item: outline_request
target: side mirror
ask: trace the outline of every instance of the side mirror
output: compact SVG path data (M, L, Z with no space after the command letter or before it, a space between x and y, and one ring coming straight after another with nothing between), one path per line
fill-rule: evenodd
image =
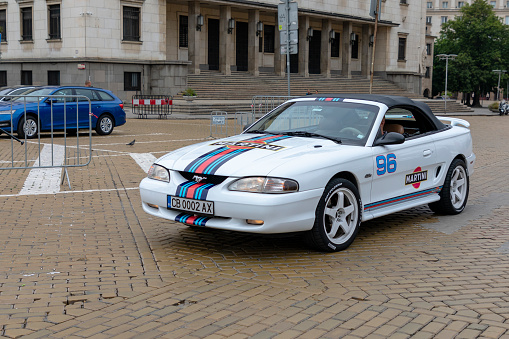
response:
M380 146L387 145L400 144L404 143L405 139L405 138L402 134L395 132L388 132L374 142L373 146Z

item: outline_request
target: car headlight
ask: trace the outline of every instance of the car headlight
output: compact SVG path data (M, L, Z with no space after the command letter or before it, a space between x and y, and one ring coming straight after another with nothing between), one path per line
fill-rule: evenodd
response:
M169 172L165 167L155 164L153 164L149 169L147 177L153 179L162 181L169 182L170 176Z
M294 180L282 178L264 177L249 177L245 178L242 178L235 181L229 185L228 189L234 191L252 192L259 193L289 193L298 191L298 183Z

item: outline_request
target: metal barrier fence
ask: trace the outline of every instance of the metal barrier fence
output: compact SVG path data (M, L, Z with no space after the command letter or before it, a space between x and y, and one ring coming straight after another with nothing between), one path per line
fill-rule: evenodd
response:
M264 115L286 101L296 97L297 96L253 96L252 101L252 112L254 117L258 118Z
M0 170L29 169L63 169L61 184L66 177L70 189L71 187L67 169L71 167L80 167L87 166L92 160L92 117L91 102L89 98L81 95L17 95L8 97L13 97L0 111ZM79 129L87 129L87 137L80 136ZM58 132L63 133L63 138L55 138ZM55 178L55 173L49 175ZM41 180L47 180L44 176Z
M228 136L228 116L227 112L223 111L212 111L210 117L210 137L224 136Z
M247 126L252 124L255 120L255 115L251 112L236 112L235 114L234 125L233 130L234 134L240 134Z
M157 95L133 95L132 99L133 113L134 114L138 115L138 118L148 118L148 115L158 115L159 119L165 118L172 114L173 108L173 96Z

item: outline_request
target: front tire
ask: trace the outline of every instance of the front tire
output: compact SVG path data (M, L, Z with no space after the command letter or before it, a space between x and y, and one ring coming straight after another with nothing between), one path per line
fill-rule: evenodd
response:
M39 131L37 119L35 117L28 115L26 115L26 122L24 116L20 118L20 120L18 124L18 128L17 133L20 139L24 139L26 135L27 140L28 139L32 139L37 137Z
M307 234L307 239L310 244L319 250L330 252L345 250L354 240L358 232L361 221L361 207L362 205L359 193L355 185L346 179L337 178L328 183L318 204L315 215L315 222L313 227Z
M96 125L96 132L100 135L108 135L112 133L114 126L114 122L112 117L108 114L104 114L99 117L99 118Z
M429 204L431 210L437 213L454 215L461 213L464 209L468 200L469 188L469 178L467 172L466 165L464 161L460 159L454 159L448 170L443 187L440 193L441 198L439 201Z

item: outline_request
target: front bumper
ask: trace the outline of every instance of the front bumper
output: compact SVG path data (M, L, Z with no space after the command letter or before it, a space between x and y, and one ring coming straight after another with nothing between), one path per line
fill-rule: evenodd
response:
M140 184L140 194L144 211L154 216L197 226L202 226L226 230L256 233L284 233L310 230L313 226L315 218L315 211L319 200L323 192L323 188L308 191L282 194L266 194L230 191L226 188L234 180L228 180L210 190L206 200L214 202L214 217L193 217L191 212L185 212L167 208L167 195L175 195L178 184L173 182L168 183L146 178ZM248 219L264 221L263 225L254 225L246 223Z

